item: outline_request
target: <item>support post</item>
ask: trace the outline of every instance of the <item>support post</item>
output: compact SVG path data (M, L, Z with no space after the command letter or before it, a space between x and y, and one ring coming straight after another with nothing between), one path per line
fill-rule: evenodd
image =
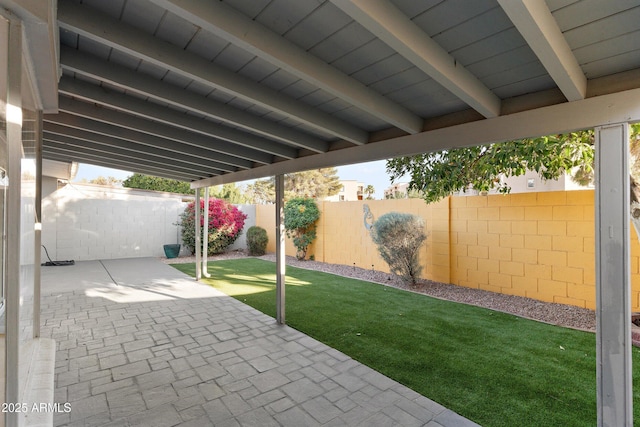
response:
M34 286L33 309L33 338L40 338L41 319L40 317L41 301L41 241L42 219L42 149L43 127L43 114L42 110L37 110L35 118L35 156L36 170L35 193L35 219L34 242Z
M210 278L210 274L208 272L208 246L209 224L209 187L204 187L204 195L203 228L202 251L202 276L206 278Z
M198 282L201 278L201 234L200 223L201 219L200 202L200 188L195 188L195 201L194 205L195 223L195 257L196 279Z
M622 123L595 128L596 172L595 210L596 278L596 315L597 392L598 426L603 427L608 426L631 427L633 423L632 402L631 341L630 268L630 238L629 234L630 214L630 184L628 162L629 140L628 123Z
M284 218L284 175L276 175L275 180L276 219L276 303L277 307L276 314L276 319L278 324L285 324L285 287L286 265L285 237Z
M6 302L5 371L5 402L19 402L21 397L20 370L20 327L19 323L20 311L20 258L21 250L20 239L21 231L21 171L22 149L22 93L21 89L22 39L22 23L16 19L9 18L8 27L8 42L6 108L7 166L7 172L8 182L6 199L6 258L5 283L6 289L5 298ZM15 412L7 412L5 416L6 426L19 425L19 414Z

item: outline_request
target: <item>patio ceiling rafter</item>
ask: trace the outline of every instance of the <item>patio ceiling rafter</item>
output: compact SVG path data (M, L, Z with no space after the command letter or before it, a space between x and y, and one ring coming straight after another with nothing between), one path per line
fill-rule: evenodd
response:
M74 79L63 76L59 84L59 92L68 96L108 107L121 112L153 121L162 125L154 129L156 134L173 134L180 130L184 130L222 141L230 142L231 144L219 144L219 152L264 164L273 162L273 155L291 159L297 157L297 149L277 143L256 135L236 130L207 120L203 120L193 115L183 113L149 102ZM78 105L78 111L83 108Z
M134 166L133 161L121 161L117 159L110 160L105 160L105 156L79 153L74 150L60 149L49 147L43 148L43 154L45 154L47 159L63 162L68 162L79 161L98 166L127 170L133 167L140 173L169 179L173 179L189 181L195 179L202 178L195 174L184 174L180 172L173 172L169 173L166 168L155 168L150 166L138 164Z
M436 81L485 117L490 118L500 116L501 100L437 43L388 0L330 0L336 5L360 24L403 56Z
M587 88L587 80L568 44L545 2L526 0L498 0L500 5L540 60L565 96L570 101L585 99Z
M176 128L129 115L118 111L100 107L60 96L60 114L50 117L45 115L45 121L51 121L66 124L70 126L77 122L77 127L84 126L88 130L115 136L124 135L126 139L139 140L145 135L157 145L162 146L177 152L183 152L204 157L208 155L215 156L215 160L222 164L226 164L234 168L249 169L254 165L253 161L234 156L228 155L224 149L224 141L195 133L182 131Z
M297 157L294 149L269 140L268 138L289 144L299 148L313 148L323 152L328 150L328 143L322 140L295 129L283 126L263 118L229 106L223 103L181 89L173 85L136 73L130 69L62 45L60 55L61 65L63 69L102 81L124 90L130 92L225 123L263 136L258 145L250 143L250 138L245 138L247 132L235 131L240 136L232 138L234 143L261 150L279 156L287 158ZM230 127L226 134L234 132Z
M75 32L105 45L192 79L200 83L223 91L279 113L322 131L329 132L337 137L354 143L361 144L368 142L368 133L348 123L285 95L217 65L115 19L97 13L92 9L83 5L74 4L69 0L59 1L58 17L61 28ZM310 151L323 152L322 148L309 146Z
M72 132L72 128L78 131L101 135L111 138L121 139L130 143L143 145L149 147L160 148L179 155L184 155L195 160L200 159L207 160L212 168L226 172L234 172L240 169L248 169L249 162L245 160L233 158L228 162L220 161L220 157L216 156L214 161L213 157L206 147L194 145L179 145L168 139L163 138L137 131L74 115L62 112L52 117L45 115L45 131L49 130L49 123L61 125L67 128L67 132Z
M155 164L159 166L171 164L175 168L180 168L186 171L198 171L202 174L210 170L218 175L225 173L226 166L202 156L195 156L158 147L140 144L132 141L94 133L75 128L70 129L64 125L48 122L45 127L45 138L49 141L55 141L79 147L86 147L88 142L92 143L90 147L104 152L104 154L118 153L128 156L138 156L141 161Z
M411 134L421 132L423 125L423 119L342 72L255 21L249 18L222 2L203 2L199 0L150 0L154 3L222 38L316 86L378 118ZM367 141L352 141L361 144Z
M82 140L75 140L72 138L61 136L44 134L44 140L47 144L47 150L54 151L61 154L65 153L72 155L75 153L91 161L108 156L119 162L123 166L143 165L147 170L154 171L161 171L165 165L157 163L151 160L146 158L141 153L124 153L120 150L107 148L103 149L99 149L94 146L88 147L84 145ZM174 169L176 176L193 177L199 176L197 166L189 169L179 164L175 164Z

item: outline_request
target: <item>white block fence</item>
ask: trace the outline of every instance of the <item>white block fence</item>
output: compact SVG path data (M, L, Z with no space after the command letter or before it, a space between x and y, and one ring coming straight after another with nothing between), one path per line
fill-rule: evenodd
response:
M181 243L177 222L188 203L180 195L123 188L113 188L94 185L73 183L53 192L43 199L42 228L42 243L47 249L52 260L88 260L142 257L164 257L163 245ZM245 232L251 225L255 225L255 205L240 205L238 206L248 217L242 234L229 250L246 248ZM42 260L47 262L46 253L42 249ZM182 247L181 255L187 254Z

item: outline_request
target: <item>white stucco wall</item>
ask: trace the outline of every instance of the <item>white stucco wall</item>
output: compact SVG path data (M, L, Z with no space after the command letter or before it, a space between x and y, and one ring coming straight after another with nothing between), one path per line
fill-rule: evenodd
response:
M247 248L246 239L246 231L252 226L256 225L256 205L243 204L241 205L237 205L235 206L247 216L243 229L242 234L238 238L233 244L229 246L228 250L234 250L245 249Z
M152 194L143 191L81 184L70 184L50 194L43 199L42 243L47 249L52 260L88 260L156 256L164 256L163 244L179 243L178 230L176 224L186 205L179 196L163 193ZM42 261L48 261L43 250Z

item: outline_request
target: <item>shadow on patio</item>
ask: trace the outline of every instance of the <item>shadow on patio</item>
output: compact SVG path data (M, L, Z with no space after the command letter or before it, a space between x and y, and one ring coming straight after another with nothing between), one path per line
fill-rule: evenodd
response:
M56 339L55 402L71 404L71 412L54 414L54 425L173 426L316 426L471 426L475 424L341 353L287 326L278 326L273 319L151 258L79 262L73 266L47 267L42 270L42 336Z

